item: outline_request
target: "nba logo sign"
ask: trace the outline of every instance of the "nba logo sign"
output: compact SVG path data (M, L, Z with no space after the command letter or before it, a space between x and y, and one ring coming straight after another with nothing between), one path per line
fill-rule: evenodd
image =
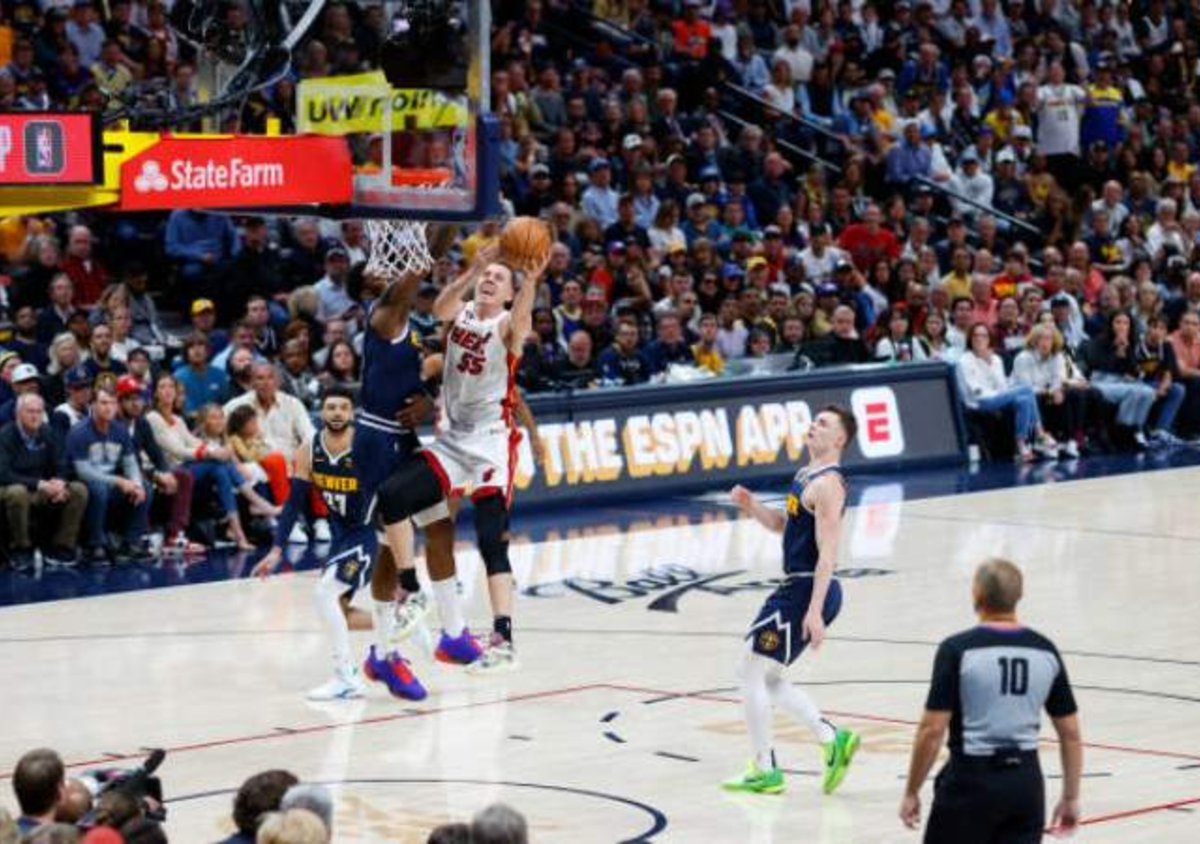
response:
M31 121L24 126L25 171L30 175L56 175L62 172L65 166L63 129L59 123L54 121Z
M896 456L904 452L905 444L898 406L892 389L885 387L872 387L855 390L851 397L851 406L859 426L857 441L863 456L870 459Z

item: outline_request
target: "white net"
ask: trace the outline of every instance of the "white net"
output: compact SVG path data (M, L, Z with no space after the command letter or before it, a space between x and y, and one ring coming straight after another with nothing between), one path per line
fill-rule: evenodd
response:
M433 266L434 260L429 251L426 236L426 223L422 221L379 219L366 219L365 228L370 245L370 254L365 270L365 274L390 280L399 278L408 273L424 274Z

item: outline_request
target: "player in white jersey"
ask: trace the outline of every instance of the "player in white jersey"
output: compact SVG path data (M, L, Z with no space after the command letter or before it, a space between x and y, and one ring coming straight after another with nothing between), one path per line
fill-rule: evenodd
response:
M434 303L433 314L451 325L447 333L442 392L445 421L434 442L386 482L380 493L380 512L390 533L409 517L426 530L428 565L443 568L447 557L453 567L453 527L445 502L469 490L474 504L477 543L487 571L494 626L490 647L472 667L473 671L511 670L516 667L511 621L513 582L508 554L509 509L519 434L514 422L516 368L526 336L532 329L532 311L537 289L549 257L527 271L518 292L514 293L514 271L496 260L495 248L483 249L470 269L445 288Z

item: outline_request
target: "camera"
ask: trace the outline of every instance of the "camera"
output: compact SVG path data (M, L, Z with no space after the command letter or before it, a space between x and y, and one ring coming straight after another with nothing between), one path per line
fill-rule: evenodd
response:
M163 800L162 781L154 774L166 758L166 751L162 749L153 749L140 767L129 769L92 769L81 774L80 779L96 799L109 792L121 791L134 799L147 819L158 822L165 821L167 813Z

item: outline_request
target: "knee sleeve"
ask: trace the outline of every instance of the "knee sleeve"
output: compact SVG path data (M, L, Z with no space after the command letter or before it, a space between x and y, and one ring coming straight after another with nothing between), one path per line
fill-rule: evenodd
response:
M501 496L488 496L475 502L475 524L478 547L488 575L506 574L512 572L508 554L509 538L509 522L508 511Z
M432 507L442 500L443 494L439 480L427 462L420 457L405 462L395 473L380 485L378 493L378 509L383 521L386 525L394 524Z

